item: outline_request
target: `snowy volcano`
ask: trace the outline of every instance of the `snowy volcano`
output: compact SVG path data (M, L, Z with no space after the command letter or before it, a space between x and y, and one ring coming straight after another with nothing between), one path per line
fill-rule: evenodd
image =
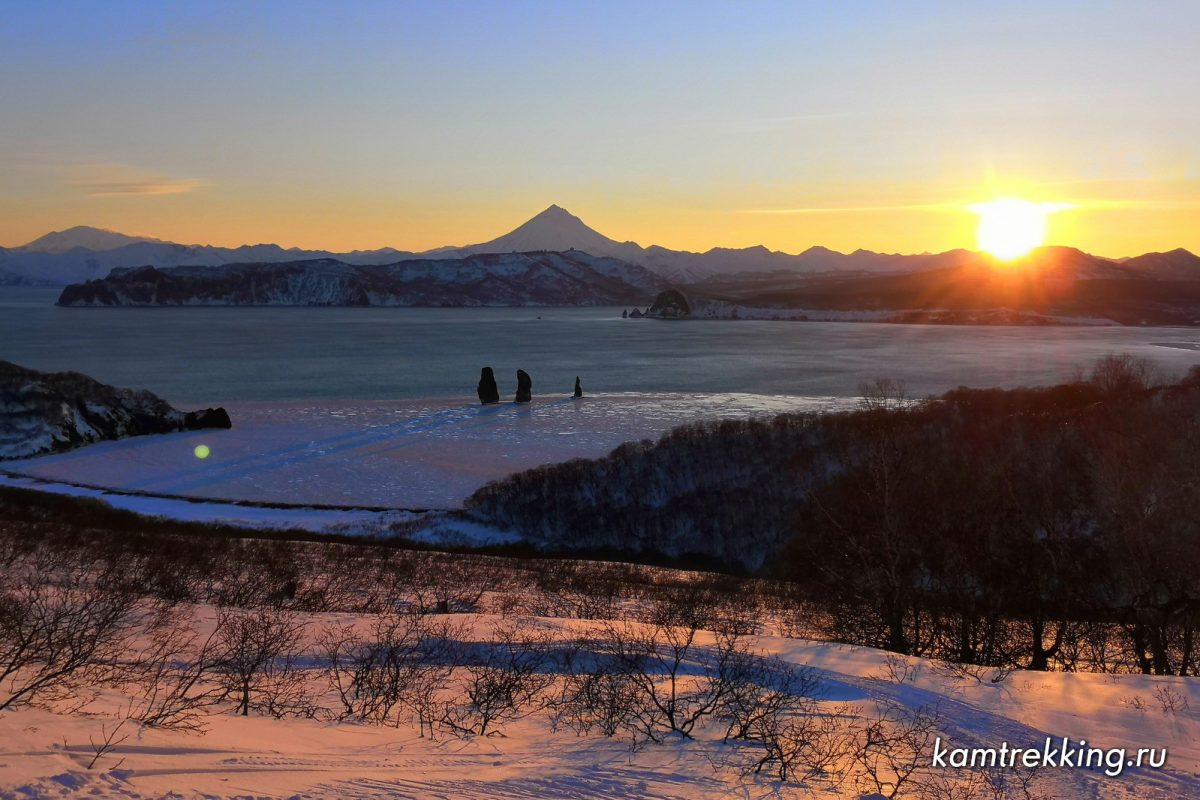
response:
M604 236L587 225L579 218L560 206L552 205L509 233L488 242L468 246L462 249L468 253L490 253L582 250L592 255L622 257L633 252L640 253L641 248L631 242L622 243Z

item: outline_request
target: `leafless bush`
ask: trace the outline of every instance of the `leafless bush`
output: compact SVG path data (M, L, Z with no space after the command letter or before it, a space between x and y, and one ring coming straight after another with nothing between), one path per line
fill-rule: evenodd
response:
M914 710L888 702L880 715L867 719L858 731L852 756L855 772L856 788L864 794L876 795L889 799L899 797L929 759L929 755L939 720L936 711L927 709Z
M1121 697L1120 702L1127 707L1142 712L1146 711L1146 705L1144 700L1139 694L1126 697Z
M1037 790L1037 770L1015 766L1011 767L990 767L979 769L953 769L931 770L921 775L914 785L917 796L924 800L1053 800L1053 795L1043 794Z
M149 647L133 661L126 673L125 689L132 697L127 717L146 727L201 733L206 729L202 718L221 700L221 689L208 682L216 661L216 629L202 640L181 612L175 611L161 621L151 633Z
M991 683L1002 683L1010 677L1015 668L1009 665L998 665L994 666L962 663L953 661L939 661L931 663L930 669L935 673L950 678L960 680L973 681L976 685L980 685L986 680Z
M628 678L633 695L628 724L636 735L659 743L667 733L691 739L697 725L720 710L733 684L733 675L743 665L740 660L741 642L737 634L718 634L715 647L703 647L696 642L703 623L701 618L691 614L675 615L668 609L659 609L659 616L653 623L640 625L627 622L611 622L605 625L602 648L612 660L616 671Z
M1168 685L1162 685L1157 687L1153 691L1153 695L1159 704L1163 714L1175 714L1187 710L1189 704L1186 696L1174 688Z
M881 378L869 383L864 383L859 385L860 403L861 407L867 410L896 410L901 409L909 405L909 395L904 381L887 378Z
M908 658L890 653L885 658L881 674L870 676L877 680L884 681L899 685L914 681L919 667L911 663Z
M597 729L605 736L612 737L630 726L632 709L637 697L631 675L609 654L592 652L595 642L589 642L584 647L588 652L563 679L559 694L550 704L553 711L553 724L555 728L566 726L581 735Z
M1110 354L1100 358L1094 365L1089 378L1090 382L1096 386L1107 396L1120 396L1140 392L1161 384L1165 379L1162 369L1151 360L1129 354Z
M439 722L444 729L457 736L478 736L503 735L502 725L522 718L545 707L545 691L555 680L555 667L548 637L506 623L495 630L491 638L463 660L467 662L456 670L458 680L452 681L453 697L443 704Z
M743 774L757 774L769 769L780 781L803 781L822 779L840 782L845 765L854 751L853 734L846 720L854 711L843 706L828 713L809 707L792 714L774 714L764 716L755 722L748 740L760 748L740 767Z
M146 603L140 603L135 595L122 589L120 577L115 571L42 552L31 559L16 562L0 576L0 711L21 704L51 704L63 701L80 701L81 694L113 678L133 636L148 612Z
M89 741L93 755L86 767L89 771L94 768L101 758L110 752L117 746L129 738L131 734L124 729L129 720L125 718L110 725L103 724L99 738L89 735ZM123 761L123 759L111 768L116 769Z
M310 716L316 711L305 689L305 677L299 663L305 625L296 612L264 606L253 610L218 609L215 645L214 669L225 697L235 698L235 713L247 716L252 708L276 717L292 714Z
M423 733L433 713L428 705L444 684L450 672L450 660L446 652L447 643L463 633L458 629L451 630L448 622L433 624L421 613L390 612L376 616L367 634L360 633L352 626L330 626L319 637L318 646L328 660L328 678L339 700L338 719L355 719L374 724L400 726L408 711L416 714Z
M501 587L501 571L487 564L437 553L414 553L409 556L413 562L410 588L418 610L427 613L459 613L476 611L485 594Z
M819 681L811 669L796 667L775 657L766 657L741 650L731 653L725 673L727 686L719 715L728 723L724 739L755 739L769 721L812 711L819 688Z

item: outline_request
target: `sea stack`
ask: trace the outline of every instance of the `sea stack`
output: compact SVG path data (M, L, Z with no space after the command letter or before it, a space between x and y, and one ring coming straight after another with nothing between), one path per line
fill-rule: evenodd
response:
M577 376L575 380L574 393L574 398L583 398L583 393L580 378Z
M531 396L532 382L529 374L524 371L519 369L517 372L517 386L515 402L520 403L526 403L531 402Z
M477 393L481 404L498 403L500 400L497 384L491 367L484 367L481 371L481 376L477 388Z
M231 429L232 425L228 412L222 407L207 408L200 411L186 412L184 416L183 429L189 431L205 429Z

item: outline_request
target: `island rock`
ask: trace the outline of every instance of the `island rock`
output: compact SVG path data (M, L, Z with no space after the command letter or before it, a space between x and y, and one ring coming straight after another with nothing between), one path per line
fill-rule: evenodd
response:
M477 392L479 399L482 404L498 403L500 401L499 392L492 367L484 367L481 371L481 375L477 387Z
M531 402L531 394L532 384L531 377L523 370L517 370L517 389L515 398L515 402L520 403L526 403Z

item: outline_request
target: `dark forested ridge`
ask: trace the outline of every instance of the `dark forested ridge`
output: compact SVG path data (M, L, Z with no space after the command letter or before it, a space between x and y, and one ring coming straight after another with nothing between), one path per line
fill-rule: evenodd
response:
M471 512L552 548L611 547L629 552L698 553L788 579L804 595L832 610L832 636L847 641L974 664L1020 663L1043 670L1052 659L1120 660L1105 648L1123 647L1126 661L1159 674L1196 674L1200 664L1195 636L1200 609L1200 369L1173 383L1159 379L1151 365L1123 356L1099 361L1088 379L1048 388L1005 390L957 389L937 398L910 403L894 385L880 383L854 412L696 425L671 431L659 441L624 445L605 458L540 468L485 486L467 501ZM1089 640L1093 625L1105 635Z

